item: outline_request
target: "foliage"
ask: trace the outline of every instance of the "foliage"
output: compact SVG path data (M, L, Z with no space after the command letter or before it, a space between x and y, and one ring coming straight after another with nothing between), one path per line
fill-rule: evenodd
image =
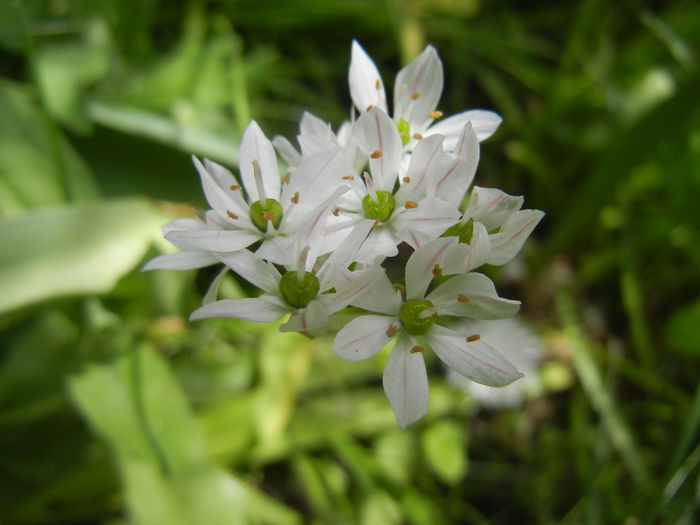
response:
M692 523L700 502L700 414L698 308L700 301L700 243L696 203L700 188L700 112L697 107L700 4L687 0L660 3L587 1L541 3L407 0L391 2L300 0L294 2L13 0L0 5L0 407L0 505L3 524L91 523L584 523ZM270 134L292 136L304 108L336 124L349 115L347 70L351 38L357 38L387 72L432 42L447 66L445 113L477 107L497 110L505 119L498 134L483 145L478 184L528 196L527 206L548 212L519 264L503 271L498 279L529 307L525 314L544 336L546 351L541 390L522 408L487 411L445 381L437 361L430 362L431 400L427 419L404 432L398 428L380 386L383 355L364 363L346 363L330 353L327 339L311 339L240 321L186 322L214 275L186 273L139 274L141 262L165 248L158 225L202 204L190 152L235 166L240 133L252 117ZM247 284L225 277L222 290L230 297L245 297Z

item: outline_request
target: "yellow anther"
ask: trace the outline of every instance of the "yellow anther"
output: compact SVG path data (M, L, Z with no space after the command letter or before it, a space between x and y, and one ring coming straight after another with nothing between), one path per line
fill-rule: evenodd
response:
M416 91L412 93L411 98L412 100L416 100L421 97L421 93L417 91Z
M339 208L335 208L332 212L333 215L337 217L340 213L340 209Z
M288 172L281 178L281 182L285 184L288 184L290 181L291 174L292 173Z
M375 88L377 89L381 89L382 85L380 79L377 79L375 83Z
M370 157L373 159L377 159L382 157L383 156L383 152L380 150L375 150L375 151L371 153Z
M438 119L442 117L443 115L444 114L440 111L432 111L429 113L429 117L433 119Z
M290 199L291 202L295 204L297 204L299 201L299 192L297 191Z
M432 273L435 277L441 276L442 274L442 269L439 264L436 263L433 268Z
M227 213L228 217L234 220L238 219L239 218L238 215L235 214L229 210L227 210Z
M391 324L386 331L386 336L391 338L392 337L395 335L398 329L398 326L395 324Z
M340 178L343 180L354 180L354 176L352 175L347 175Z
M474 342L480 339L480 335L478 334L473 334L475 335L468 336L466 339L467 342Z
M403 293L405 292L405 288L402 284L398 283L395 283L391 286L393 286L393 289Z
M375 105L371 105L371 104L367 106L366 111L370 111L374 106Z
M237 190L241 190L241 186L235 184L230 186L230 189L235 191Z
M459 294L457 298L458 301L464 303L465 303L469 302L469 298L463 294Z
M402 179L404 183L409 183L411 181L410 177L406 176L405 175Z
M372 226L373 228L376 227L381 224L381 221L378 219L376 219L373 224Z
M414 201L407 200L404 205L405 208L408 209L413 209L419 207L419 203Z
M414 133L413 136L413 138L417 140L421 140L423 137L423 135L419 133Z
M421 353L425 351L425 347L421 345L417 345L413 347L412 347L410 351L410 353Z

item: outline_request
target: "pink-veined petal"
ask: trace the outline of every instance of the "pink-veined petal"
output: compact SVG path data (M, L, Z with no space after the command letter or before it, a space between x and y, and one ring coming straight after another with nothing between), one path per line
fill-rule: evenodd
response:
M398 319L394 317L371 315L363 315L352 320L339 331L333 343L332 351L344 359L350 361L358 361L372 357L390 341L400 326ZM392 334L391 326L395 327Z
M323 296L329 315L337 312L349 305L357 301L362 295L370 290L377 278L378 273L384 271L381 267L377 266L363 271L350 272L346 272L347 279L338 279L335 287L337 291Z
M370 170L376 190L392 191L400 167L403 148L400 136L394 123L385 112L378 108L374 108L359 117L353 127L353 137L362 151L369 157Z
M230 252L240 250L252 244L260 239L260 235L254 232L245 230L216 230L212 231L171 231L164 237L175 244L193 249L206 250L217 252Z
M344 158L343 151L338 147L330 148L311 156L305 156L289 179L289 183L283 186L282 197L282 204L284 208L288 208L291 202L300 203L313 206L327 198L331 193L346 182L341 178L342 174L348 174L352 171L347 165Z
M488 263L496 265L501 265L510 261L520 250L530 234L544 216L544 212L537 210L528 210L519 210L506 219L499 232L490 236L490 250L487 261Z
M435 135L418 141L411 155L406 157L411 160L406 171L403 182L396 195L396 201L404 203L407 199L417 201L424 197L426 193L426 180L432 176L432 168L435 157L442 154L442 147L443 137L439 135Z
M159 269L172 270L187 270L196 269L216 264L220 262L213 254L203 251L185 251L181 252L161 255L150 260L142 267L141 271L147 271Z
M323 301L319 299L314 299L306 307L293 314L287 322L280 327L280 331L284 332L299 331L305 331L314 330L322 327L328 323L330 314Z
M477 187L472 191L465 215L476 221L483 223L489 231L499 227L505 222L507 218L521 208L524 201L523 197L519 196L511 196L498 189L492 188Z
M244 221L249 221L247 217L249 212L247 208L243 208L240 203L229 194L229 191L223 189L205 167L197 158L193 156L192 160L200 176L204 193L207 200L219 217L231 224L235 224L229 213L230 212L239 217L244 217Z
M349 235L345 239L331 254L318 270L317 275L322 287L332 286L336 278L336 272L345 270L354 261L359 250L372 228L374 224L372 220L366 219L355 224Z
M400 426L404 428L424 416L428 407L428 383L426 370L422 352L410 352L413 347L412 339L402 335L394 347L385 368L383 376L383 386L398 422Z
M281 276L278 270L271 264L261 260L248 250L240 250L240 251L229 253L221 253L217 254L219 260L228 266L245 279L259 288L268 292L277 291L279 282Z
M425 336L431 348L446 365L463 376L478 383L495 387L501 387L509 384L523 376L510 361L506 359L493 348L476 336L466 338L457 333L439 326L434 326Z
M452 151L456 148L460 134L466 124L470 121L480 143L481 142L491 136L499 126L503 119L497 114L491 111L483 110L469 110L446 118L432 125L423 135L426 136L437 134L445 135L444 147L446 151Z
M193 312L190 316L190 320L196 320L208 318L234 318L247 320L257 322L270 322L274 321L290 310L278 297L264 295L258 298L232 299L216 301L204 305Z
M397 316L403 303L400 292L394 288L385 271L381 270L377 275L368 289L362 294L352 301L351 305L370 311L384 314L392 316Z
M406 66L399 71L394 88L394 116L395 120L403 119L410 123L412 131L422 132L432 119L430 114L436 107L441 95L443 87L443 71L442 64L434 47L428 45L422 53Z
M397 246L401 241L391 230L383 226L378 226L371 231L367 238L358 251L355 257L356 261L371 264L378 259L395 256L398 252Z
M280 155L287 163L291 167L298 165L301 160L301 155L289 140L282 136L278 135L272 138L272 142L274 147Z
M473 272L462 275L458 275L444 282L428 295L427 299L439 308L439 315L451 315L465 317L471 317L482 320L491 320L507 318L516 314L520 306L520 302L499 297L492 281L483 274Z
M488 232L482 223L473 223L473 230L471 239L469 244L459 243L451 250L445 259L443 265L443 275L451 275L465 273L470 271L486 263L489 254L490 246L490 241Z
M418 207L405 210L392 216L390 224L396 231L397 236L415 249L436 238L460 220L461 214L456 207L435 198L425 198L418 202Z
M427 243L415 250L409 259L406 265L405 273L406 299L423 299L426 291L430 283L434 276L436 265L442 265L444 259L452 248L458 241L456 237L441 237Z
M479 160L479 142L469 122L461 133L454 155L445 153L436 164L433 177L429 180L433 183L428 194L436 197L455 206L459 206L473 180Z
M277 161L274 148L271 142L265 135L260 127L255 121L251 121L243 135L239 152L239 166L243 183L251 203L260 200L254 175L253 161L257 162L260 168L263 186L267 198L279 200L281 183Z
M358 42L353 39L349 72L349 84L351 97L355 105L359 112L366 112L370 106L379 108L386 112L387 108L385 88L377 67Z

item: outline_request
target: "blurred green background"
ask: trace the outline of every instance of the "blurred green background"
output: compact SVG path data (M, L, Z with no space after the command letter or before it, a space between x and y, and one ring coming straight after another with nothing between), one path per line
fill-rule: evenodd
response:
M660 2L419 0L174 1L152 0L2 0L0 10L0 524L331 524L693 523L700 501L698 426L700 422L700 103L700 3L694 0ZM216 271L139 273L142 262L168 248L159 231L164 222L205 204L188 154L204 155L234 167L242 128L254 117L268 134L293 137L304 108L337 125L351 114L347 75L352 37L363 43L391 87L396 70L431 42L445 65L446 83L440 109L449 114L471 108L494 109L505 123L483 146L477 183L526 196L526 206L547 211L516 265L490 272L503 296L523 300L522 318L543 341L538 387L520 407L490 411L447 381L437 359L429 360L431 401L428 417L404 431L398 427L381 387L382 358L347 364L329 352L329 339L277 333L276 327L227 320L187 323ZM247 286L231 278L223 284L227 296L244 296Z

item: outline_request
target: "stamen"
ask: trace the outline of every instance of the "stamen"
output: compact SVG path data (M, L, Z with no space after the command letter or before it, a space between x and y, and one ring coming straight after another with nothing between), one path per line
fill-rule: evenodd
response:
M238 219L240 217L229 210L227 210L227 213L228 217L234 220Z
M425 347L421 345L417 345L413 347L412 347L410 351L410 353L414 354L415 353L421 353L425 351Z
M297 269L296 273L297 275L297 279L300 284L303 282L305 271L305 267L308 254L311 248L307 245L300 252L297 261Z
M473 334L475 335L468 336L466 339L467 342L474 342L480 339L480 335L478 334Z
M352 175L347 175L340 178L343 180L354 180L354 176Z
M235 191L237 190L241 190L241 186L235 184L230 186L230 189Z
M442 275L442 269L439 264L436 263L433 268L432 270L432 274L436 277L438 277Z
M253 166L255 182L258 194L258 200L265 202L266 196L264 188L260 166L257 160L252 161Z
M290 199L291 202L295 204L297 204L299 201L299 192L297 191Z
M407 176L404 176L402 179L403 182L405 183L409 183L411 182L411 178Z
M284 176L281 178L281 182L285 184L288 184L290 181L291 174L290 172L286 172Z
M379 219L375 219L375 220L372 226L373 228L376 227L381 224L381 221Z
M381 83L380 79L377 79L375 83L375 88L377 89L381 89L382 86Z
M393 283L393 289L398 291L402 293L402 294L405 293L405 288L402 284L398 283Z
M370 111L374 106L375 105L371 105L371 104L367 106L366 111Z
M371 153L370 157L373 159L377 159L382 157L383 156L383 152L380 150L375 150L375 151Z
M364 172L363 175L368 192L370 195L372 200L376 202L378 200L377 196L371 176L366 172Z
M416 91L412 93L411 98L412 100L416 100L421 97L421 93L417 91Z
M340 209L339 208L335 208L332 212L333 215L337 217L340 213Z
M404 207L407 209L413 209L419 207L419 203L417 202L408 200L408 201L405 202Z
M440 111L435 110L437 111L432 111L429 113L429 117L433 119L438 119L442 117L443 115L444 114Z
M469 298L463 294L459 294L456 299L460 302L465 303L469 302Z
M419 133L414 133L413 136L413 138L417 140L421 140L423 137L423 135Z
M386 336L391 338L392 337L395 335L398 329L398 325L394 324L391 324L386 331Z

